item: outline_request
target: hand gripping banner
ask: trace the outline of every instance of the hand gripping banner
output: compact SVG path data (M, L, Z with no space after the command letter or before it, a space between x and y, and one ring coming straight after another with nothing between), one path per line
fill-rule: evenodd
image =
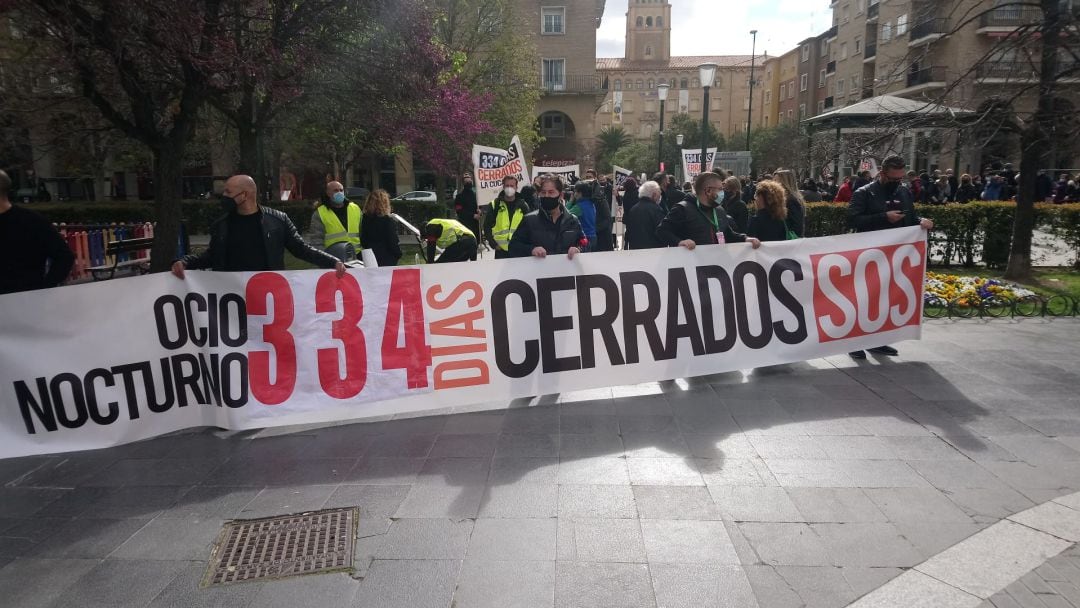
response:
M333 421L708 374L798 361L920 338L926 234L916 227L837 237L766 243L756 251L746 244L604 253L424 266L351 270L343 279L322 270L248 273L188 272L186 281L161 274L0 296L0 458L107 447L199 425L241 429Z

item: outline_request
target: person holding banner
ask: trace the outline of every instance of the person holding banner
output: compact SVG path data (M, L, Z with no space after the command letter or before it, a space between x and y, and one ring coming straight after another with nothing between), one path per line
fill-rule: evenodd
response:
M291 220L284 212L259 205L256 184L249 175L235 175L227 181L220 200L224 214L210 226L211 238L208 248L200 254L188 255L174 262L171 271L177 278L184 279L186 269L221 271L252 271L285 270L284 253L286 249L295 256L316 266L335 269L339 278L346 274L346 266L335 257L306 243Z
M510 241L523 219L531 210L526 202L518 193L518 178L512 175L502 178L503 190L491 204L490 210L484 217L484 226L483 231L488 243L495 253L495 259L501 259L511 257L509 250Z
M0 171L0 294L28 291L59 286L68 276L76 259L68 245L53 226L38 214L21 207L14 206L9 198L12 182L6 172Z
M905 176L905 160L897 154L884 159L876 180L867 185L856 190L848 206L848 224L857 232L867 232L920 225L925 232L931 230L934 225L932 220L919 217L916 210L914 194L902 184ZM898 350L889 345L869 349L871 353L888 356L898 356ZM866 353L862 350L849 352L850 356L855 359L866 359Z
M475 260L476 256L477 242L474 234L463 224L457 220L437 218L429 221L425 226L424 233L427 245L426 250L427 263L448 263ZM436 258L436 247L444 251Z
M691 250L700 245L749 242L755 250L762 243L757 239L735 231L730 217L720 208L723 194L723 181L717 174L710 172L703 172L696 177L694 183L694 195L687 195L683 201L673 205L656 230L657 237L669 246L679 246Z
M509 244L510 257L530 257L544 258L548 255L566 254L572 260L577 254L588 250L589 242L582 230L580 222L565 209L562 196L564 185L562 179L557 176L547 175L541 177L539 195L540 209L528 214L514 233Z

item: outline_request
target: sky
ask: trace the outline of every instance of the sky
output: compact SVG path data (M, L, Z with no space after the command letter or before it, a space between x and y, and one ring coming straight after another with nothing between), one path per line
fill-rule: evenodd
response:
M794 48L798 42L824 31L831 25L832 15L828 0L669 0L672 6L672 55L750 55L752 44L751 29L758 29L757 54L767 52L771 55L780 55ZM606 0L605 13L597 35L597 57L620 57L624 56L626 0Z

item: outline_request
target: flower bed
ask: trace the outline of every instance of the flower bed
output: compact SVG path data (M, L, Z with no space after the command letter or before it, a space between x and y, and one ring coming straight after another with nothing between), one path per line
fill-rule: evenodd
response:
M925 291L924 300L928 303L951 303L955 306L976 308L992 301L1017 301L1035 299L1038 295L1033 291L1018 285L991 278L963 276L927 272L925 283Z

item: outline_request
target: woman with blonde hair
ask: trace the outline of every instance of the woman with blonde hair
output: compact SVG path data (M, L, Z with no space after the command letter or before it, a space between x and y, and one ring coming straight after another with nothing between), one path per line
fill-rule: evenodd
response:
M805 201L798 188L794 173L790 170L782 169L776 171L773 176L773 180L781 185L786 193L787 221L788 230L794 232L797 237L802 238L805 232Z
M756 190L754 202L757 210L755 215L750 217L746 234L762 241L782 241L787 240L788 227L786 221L788 214L786 192L778 182L765 180L759 183Z
M396 222L391 216L390 197L384 189L378 189L369 193L362 206L363 216L361 227L361 243L363 248L371 250L375 257L379 266L396 266L402 255L397 232Z

